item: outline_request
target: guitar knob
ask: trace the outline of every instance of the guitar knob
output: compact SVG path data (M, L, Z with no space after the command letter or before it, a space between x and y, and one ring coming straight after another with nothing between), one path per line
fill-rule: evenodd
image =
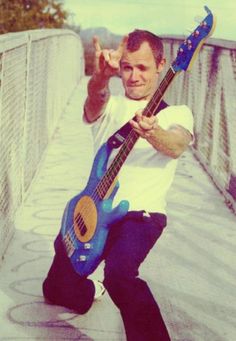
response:
M195 37L198 37L200 33L197 29L196 31L195 31L191 34Z
M179 48L178 53L178 55L182 55L184 50L182 49L184 48Z
M87 260L87 257L84 255L80 255L78 259L76 260L82 262L83 262Z
M208 26L206 21L202 21L200 25L203 29L206 29Z
M84 245L84 249L91 249L92 247L91 243L85 243Z

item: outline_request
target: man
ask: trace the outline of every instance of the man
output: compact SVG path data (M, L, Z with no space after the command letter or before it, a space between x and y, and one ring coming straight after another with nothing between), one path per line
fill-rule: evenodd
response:
M96 149L128 121L140 137L124 164L119 174L120 187L114 199L114 206L123 199L127 199L130 204L130 209L126 216L118 222L111 225L104 253L105 266L103 283L113 301L119 309L122 317L128 341L165 341L170 340L169 335L158 306L146 282L138 277L138 269L161 234L166 224L166 195L173 179L177 163L177 159L186 149L192 140L193 128L193 119L190 110L185 106L170 106L159 112L158 116L147 117L142 115L142 111L157 89L159 75L165 64L163 56L163 46L160 38L147 31L136 30L122 40L117 50L102 50L97 38L94 38L95 56L95 70L88 84L88 94L84 107L84 120L91 125ZM47 278L44 283L44 294L52 303L59 304L75 309L80 313L86 312L90 307L99 287L97 283L85 278L81 278L75 274L65 253L59 235L55 243L56 254ZM109 89L109 78L120 73L126 96L111 96ZM136 119L131 119L136 112ZM64 275L67 279L63 280Z

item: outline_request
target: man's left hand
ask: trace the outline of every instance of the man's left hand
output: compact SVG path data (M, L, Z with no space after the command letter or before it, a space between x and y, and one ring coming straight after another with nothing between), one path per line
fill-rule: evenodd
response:
M134 130L143 138L147 138L152 137L155 132L155 128L156 130L158 126L157 122L157 118L154 116L149 117L145 116L142 115L142 110L141 110L136 113L136 121L134 120L130 120L130 122L129 122Z

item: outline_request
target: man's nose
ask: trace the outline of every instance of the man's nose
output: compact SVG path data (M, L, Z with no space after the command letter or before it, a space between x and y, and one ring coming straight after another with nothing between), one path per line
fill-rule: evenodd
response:
M139 78L138 74L138 70L134 69L133 69L130 75L130 81L134 82L138 81L138 76Z

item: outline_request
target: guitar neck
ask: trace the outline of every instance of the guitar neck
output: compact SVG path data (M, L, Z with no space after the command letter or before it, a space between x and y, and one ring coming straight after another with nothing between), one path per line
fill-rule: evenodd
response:
M155 92L153 96L145 108L143 112L143 115L149 117L155 114L166 91L169 86L173 80L177 73L170 67L167 72L165 76L161 82L158 88Z
M113 161L104 175L99 182L96 188L96 192L102 200L106 195L118 174L121 168L139 137L138 133L137 133L132 129L126 138L119 151ZM155 114L161 101L161 100L170 84L176 75L177 73L170 67L153 96L146 106L143 111L143 115L149 117Z

